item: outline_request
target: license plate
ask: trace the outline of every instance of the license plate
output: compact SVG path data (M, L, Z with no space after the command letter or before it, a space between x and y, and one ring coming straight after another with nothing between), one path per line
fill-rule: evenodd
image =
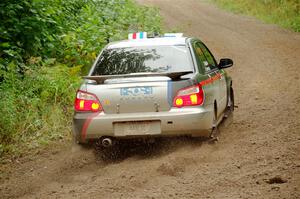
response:
M149 86L144 86L146 87L131 87L121 88L120 91L120 95L123 96L134 96L147 95L151 95L153 92L153 88Z
M120 122L114 123L114 132L115 136L120 136L147 135L153 135L160 134L161 132L161 122L159 121L137 121L133 122Z

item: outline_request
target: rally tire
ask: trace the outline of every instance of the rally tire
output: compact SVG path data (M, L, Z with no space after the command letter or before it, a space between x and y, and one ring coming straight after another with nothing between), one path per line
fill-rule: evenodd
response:
M231 112L235 111L234 110L234 92L232 87L230 87L230 92L227 105L227 110Z

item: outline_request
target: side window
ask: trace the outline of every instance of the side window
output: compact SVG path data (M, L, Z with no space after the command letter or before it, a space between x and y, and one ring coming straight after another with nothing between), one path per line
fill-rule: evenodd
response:
M199 42L200 43L197 43L201 49L206 58L207 62L205 66L205 71L207 72L208 70L212 70L218 67L217 66L217 65L213 56L206 47L206 46Z
M199 66L199 71L203 72L207 71L205 69L205 67L208 63L205 56L203 52L197 42L194 46L196 56Z

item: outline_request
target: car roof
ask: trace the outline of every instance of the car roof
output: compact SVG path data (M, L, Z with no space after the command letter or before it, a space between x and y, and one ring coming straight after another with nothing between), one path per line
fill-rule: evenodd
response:
M186 43L187 37L158 37L154 38L138 39L123 40L123 41L114 42L110 43L107 47L107 49L120 48L132 47L147 46L165 46L182 45L186 45Z

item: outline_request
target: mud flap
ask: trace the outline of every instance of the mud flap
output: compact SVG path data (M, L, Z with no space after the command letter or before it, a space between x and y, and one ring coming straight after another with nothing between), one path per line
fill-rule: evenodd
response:
M219 130L217 126L215 127L213 127L211 134L208 141L210 144L213 144L219 141L218 134L219 136Z

